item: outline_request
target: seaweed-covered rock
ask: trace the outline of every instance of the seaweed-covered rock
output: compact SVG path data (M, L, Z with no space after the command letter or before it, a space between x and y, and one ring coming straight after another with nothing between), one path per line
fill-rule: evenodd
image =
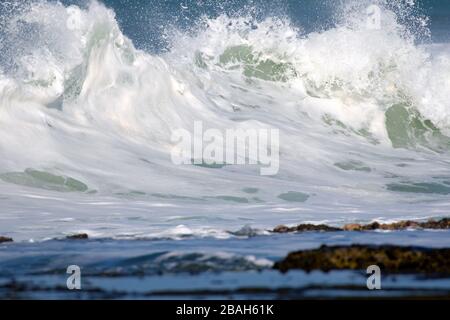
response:
M323 224L319 225L307 224L300 224L300 225L293 227L289 227L282 225L276 227L272 232L277 233L303 232L313 231L320 232L329 232L342 231L342 229L328 226Z
M335 270L364 270L371 265L377 265L381 268L383 272L392 273L396 273L417 274L421 273L430 274L441 274L450 275L450 248L442 249L431 249L412 247L351 245L353 246L337 246L333 247L323 246L318 249L301 251L291 253L283 260L275 264L274 268L284 272L294 269L299 269L307 271L316 270L328 271Z
M8 237L0 236L0 243L11 242L13 242L13 239Z
M73 240L87 240L89 238L87 234L83 233L79 234L78 234L67 236L66 239Z

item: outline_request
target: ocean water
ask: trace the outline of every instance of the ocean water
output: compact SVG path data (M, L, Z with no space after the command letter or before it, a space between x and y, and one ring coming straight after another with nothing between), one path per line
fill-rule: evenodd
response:
M232 282L244 279L247 271L258 269L261 263L268 270L275 260L302 246L296 237L271 235L268 231L280 224L321 223L337 226L357 222L412 220L447 217L450 206L450 5L443 1L331 1L185 1L4 1L0 3L0 235L12 237L17 243L0 247L0 271L14 270L23 277L40 273L8 262L36 260L36 271L52 266L52 259L66 261L81 252L83 266L109 246L111 260L125 250L137 257L147 254L185 252L203 257L204 251L219 251L224 265L248 266L243 269L216 270L231 273ZM261 176L258 166L227 165L221 166L191 165L177 166L171 162L172 132L180 128L193 131L194 121L201 121L208 129L280 129L280 170L276 176ZM376 243L404 243L414 236L418 245L444 247L450 244L448 233L410 231L391 234L375 233ZM87 233L93 241L83 245L54 240L76 233ZM380 28L368 27L368 6L375 5L380 9ZM308 233L307 238L315 246L340 242L336 239ZM365 242L360 237L341 235L348 243ZM137 261L137 268L159 268L151 263ZM266 271L256 282L266 283L273 271ZM175 260L176 267L190 258ZM20 247L22 258L15 256ZM281 288L285 280L277 280Z
M355 232L311 233L214 239L187 238L179 241L170 239L144 240L113 240L109 239L86 241L53 240L42 243L16 244L0 247L0 298L39 299L43 298L60 299L202 299L298 299L351 297L355 298L418 297L447 297L450 293L450 278L441 276L427 277L416 275L396 275L382 274L382 291L369 291L366 286L367 276L365 270L355 271L310 272L294 271L284 274L272 269L273 263L284 258L286 252L316 248L318 244L337 245L347 245L355 243L373 245L392 244L439 248L448 240L449 231L409 231L385 233L375 232L363 233ZM82 286L80 291L69 291L66 287L68 263L81 266L81 280Z

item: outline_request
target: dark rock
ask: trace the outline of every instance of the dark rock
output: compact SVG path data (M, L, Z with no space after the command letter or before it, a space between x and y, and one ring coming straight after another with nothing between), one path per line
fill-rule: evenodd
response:
M83 233L82 234L78 234L67 236L66 239L73 240L87 240L89 238L87 234Z
M369 230L368 231L372 230L376 230L380 229L380 224L378 222L374 222L365 226L365 230Z
M420 224L421 228L428 229L450 229L450 218L445 218L438 221L432 220L428 220L430 221Z
M304 224L297 226L297 232L314 231L320 231L329 232L342 231L342 229L328 226L323 224L319 225L305 224Z
M348 231L367 231L376 230L380 229L380 224L376 222L366 225L356 224L348 224L343 227L343 230Z
M13 242L13 239L8 237L0 236L0 243L11 242Z
M322 246L320 249L300 251L291 253L283 260L275 264L274 268L284 272L294 269L299 269L307 271L316 270L328 271L333 270L364 270L371 265L377 265L381 268L382 272L393 273L420 274L418 273L435 274L441 274L450 275L450 248L444 249L430 249L410 247L390 246L375 246L354 245L350 246L338 246L334 247Z
M277 233L285 233L294 232L290 230L293 229L283 225L280 225L276 227L275 228L272 232Z
M289 227L282 225L276 227L272 232L277 233L305 232L310 231L334 232L339 231L362 231L385 230L393 230L420 229L450 229L450 218L446 218L439 220L430 220L426 222L409 221L409 220L397 222L389 224L382 224L375 222L366 225L358 224L347 224L342 229L325 225L300 224L300 225L293 227Z
M342 231L342 229L338 228L332 227L325 225L302 224L295 227L290 227L284 226L282 225L275 228L272 232L277 233L281 233L300 232L307 232L311 231L320 232L329 232Z
M229 233L236 236L247 237L254 237L259 235L260 233L258 229L253 229L248 225L236 231L230 232Z
M389 224L380 224L376 222L367 225L353 224L347 224L342 228L346 231L360 231L383 230L395 230L418 229L450 229L450 218L445 218L437 221L433 220L430 220L426 222L409 221L409 220L397 222Z
M390 224L383 224L379 226L379 229L384 230L396 230L415 229L420 229L422 224L414 221L401 221L399 222L398 222Z

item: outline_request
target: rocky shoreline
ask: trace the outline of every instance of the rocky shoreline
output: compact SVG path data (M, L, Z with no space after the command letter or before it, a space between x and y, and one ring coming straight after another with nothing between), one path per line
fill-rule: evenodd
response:
M274 264L274 269L284 272L295 269L307 271L318 270L324 271L339 270L364 270L371 265L378 265L384 272L391 273L414 274L431 274L450 275L450 248L442 249L435 249L387 245L383 246L359 245L355 244L350 246L323 246L317 249L300 251L289 253L286 258ZM348 224L340 228L322 224L320 225L302 224L292 227L282 225L275 228L270 232L282 234L288 233L313 232L360 232L381 230L386 231L419 230L450 230L450 218L444 218L440 220L432 220L421 222L408 220L387 224L375 222L368 224Z
M408 220L387 224L383 224L376 222L364 225L362 224L348 224L340 228L335 227L322 224L321 225L303 224L294 227L290 227L283 225L278 226L270 231L273 233L281 233L304 232L312 231L319 232L327 232L350 231L372 231L379 230L390 231L414 229L419 229L442 230L450 229L450 218L444 218L440 220L431 220L424 222L420 222Z
M302 270L306 271L319 270L323 271L340 270L365 270L372 265L376 265L380 267L382 272L391 273L414 274L423 274L450 275L450 248L440 249L434 249L413 247L391 246L350 245L352 246L323 246L317 249L311 250L305 250L291 253L284 259L274 264L274 269L284 272L291 270Z
M84 233L80 233L82 234L76 234L67 236L66 239L69 240L88 240L89 238L88 234Z
M438 232L407 231L395 232L368 232L376 225L378 230L382 225L369 224L354 231L322 225L304 224L295 228L294 234L269 235L266 231L262 236L260 231L244 230L245 240L241 238L217 239L217 247L206 239L210 248L204 249L205 242L198 243L197 239L186 239L187 243L183 245L186 254L164 257L161 248L172 246L173 241L169 239L156 241L143 239L138 241L106 239L98 241L89 234L81 232L67 233L47 243L9 242L2 245L2 259L10 259L14 264L6 265L4 281L0 288L0 295L26 297L31 294L42 297L67 294L65 282L58 283L61 289L46 280L49 275L66 275L66 263L77 263L84 268L84 275L99 282L82 291L88 297L114 297L115 292L99 283L110 283L124 286L120 297L126 298L133 297L162 298L183 296L220 297L227 295L246 299L247 295L268 298L280 297L308 298L312 294L322 297L372 297L366 286L367 275L366 270L370 265L380 266L383 284L382 296L387 298L406 297L433 297L450 298L450 248L448 244L448 231ZM183 291L174 286L158 291L151 288L142 296L125 286L129 278L131 287L139 277L148 277L149 283L163 275L178 282L179 275L189 276L193 284L203 280L204 287L190 287ZM260 275L254 282L235 290L229 287L218 290L209 286L211 273L232 281L240 281L250 276ZM414 224L399 222L395 226L412 226L446 227L447 220L431 221ZM23 261L34 261L37 250L42 250L42 259L29 266ZM263 264L245 258L254 252ZM29 274L39 277L34 283L27 283ZM220 254L216 257L215 250L231 253L223 258ZM306 272L291 272L286 278L285 273L292 270L301 270ZM55 257L56 264L45 257ZM241 242L245 250L236 249ZM22 272L27 276L21 279ZM134 261L130 268L129 261ZM18 260L11 259L19 256Z
M302 224L292 227L284 225L280 225L271 230L266 230L269 232L278 234L302 232L340 232L345 231L350 232L374 231L379 230L390 231L413 230L419 230L423 229L434 230L446 230L450 229L450 218L444 218L440 220L430 220L423 222L408 220L387 224L375 222L368 224L347 224L342 227L331 226L323 224L316 225L312 224ZM66 240L86 240L90 239L89 235L85 233L78 234L73 234L65 237ZM13 242L13 239L5 236L0 236L0 243ZM241 235L235 232L231 234Z
M82 234L77 234L69 235L64 238L67 240L88 240L89 238L88 234L84 233L80 233ZM15 241L11 238L3 236L0 236L0 243L14 242Z
M0 236L0 243L11 242L13 242L13 239L8 237Z

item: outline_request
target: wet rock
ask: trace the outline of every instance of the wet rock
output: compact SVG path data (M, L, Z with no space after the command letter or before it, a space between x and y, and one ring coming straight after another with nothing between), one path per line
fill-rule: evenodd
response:
M67 236L66 239L73 240L87 240L89 238L87 234L83 233L82 234L78 234Z
M364 225L364 230L370 231L372 230L376 230L380 229L380 225L381 226L378 222L374 222L370 224L369 224L365 226Z
M8 237L0 236L0 243L11 242L13 242L13 239Z
M296 231L300 232L311 231L320 231L329 232L342 231L342 229L329 226L321 224L322 225L303 224L298 226L297 225Z
M377 265L381 268L382 272L392 273L419 274L441 274L450 275L450 248L442 249L431 249L411 247L389 246L375 246L354 245L350 246L337 246L333 247L323 246L318 249L301 251L291 253L283 260L275 264L274 268L283 272L295 269L299 269L307 271L316 270L328 271L335 270L364 270L371 265Z
M427 229L450 229L450 218L445 218L438 221L432 220L428 220L430 221L421 224L421 227Z
M360 231L383 230L395 230L418 229L450 229L450 218L446 218L437 221L435 220L430 220L426 222L420 222L407 220L393 223L389 224L380 224L376 222L369 224L365 225L357 224L347 224L342 228L346 231Z
M251 226L247 225L242 228L238 230L233 232L228 232L231 234L236 236L247 237L254 237L260 235L260 230L251 228Z
M321 232L329 232L342 231L342 229L328 226L323 224L319 225L307 224L303 224L293 227L289 227L282 225L276 227L272 232L275 233L280 233L301 232L306 232L310 231Z
M343 230L348 231L367 231L376 230L380 229L381 225L379 223L375 222L367 225L355 224L348 224L343 227Z
M414 221L400 221L400 222L389 224L382 224L379 229L384 230L397 230L414 229L418 229L422 228L423 223L419 223Z
M294 231L290 231L294 228L290 228L284 225L280 225L276 227L275 227L273 231L271 232L278 233L287 233L292 232Z
M300 224L300 225L294 227L290 227L283 225L278 226L271 231L274 233L281 233L302 232L313 231L320 232L355 231L393 230L420 229L450 229L450 218L446 218L439 220L430 220L426 222L420 222L407 220L388 224L382 224L375 222L366 225L360 224L347 224L342 229L325 225Z
M362 231L363 226L359 224L348 224L343 227L344 232L345 231Z

